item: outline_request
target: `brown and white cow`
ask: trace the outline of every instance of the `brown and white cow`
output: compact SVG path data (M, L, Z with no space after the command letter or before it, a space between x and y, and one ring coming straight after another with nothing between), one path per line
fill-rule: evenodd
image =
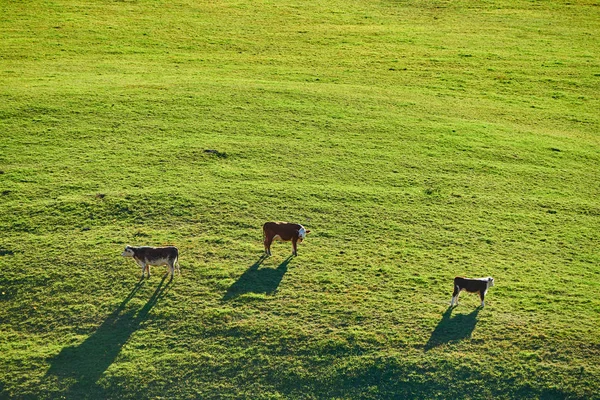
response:
M456 301L457 306L458 304L458 297L461 291L464 290L471 293L479 293L481 301L481 307L484 307L484 299L488 289L494 285L494 279L490 277L474 279L470 279L462 277L455 277L454 282L454 289L450 305L452 307Z
M179 275L180 273L180 269L178 259L178 250L175 246L159 247L150 247L144 246L140 247L126 246L122 254L125 257L132 257L142 269L142 278L143 280L145 271L147 270L148 279L150 276L150 266L157 266L166 265L170 268L171 279L173 278L175 266L176 264Z
M297 257L297 243L302 242L310 230L306 230L302 225L293 223L283 222L266 222L263 226L263 232L265 252L269 257L271 254L270 247L273 241L273 240L284 241L291 241L293 248L293 255Z

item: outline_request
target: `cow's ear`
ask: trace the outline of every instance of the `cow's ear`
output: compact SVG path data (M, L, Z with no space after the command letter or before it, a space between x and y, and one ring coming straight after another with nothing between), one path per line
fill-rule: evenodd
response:
M309 234L311 231L310 230L306 230L306 234Z

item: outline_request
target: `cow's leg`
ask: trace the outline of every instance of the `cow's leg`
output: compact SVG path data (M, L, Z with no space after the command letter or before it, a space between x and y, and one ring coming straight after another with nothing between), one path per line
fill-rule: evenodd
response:
M481 307L484 307L484 301L485 293L484 291L480 291L479 293L480 295L481 303Z
M265 235L264 242L265 252L267 256L271 256L271 252L270 247L274 238L269 235Z
M142 261L138 259L134 259L137 264L141 267L141 273L142 271L141 279L145 278L144 277L145 266L143 262Z
M452 296L451 302L450 306L452 307L456 301L456 305L458 305L458 297L460 293L459 287L455 285L454 290Z
M145 264L145 266L147 273L147 277L150 278L150 264Z
M171 279L173 279L175 267L174 262L170 262L168 265L170 270Z
M298 237L293 237L292 239L293 253L291 253L295 256L297 256L297 245Z
M453 307L456 302L456 305L458 305L458 295L454 296L453 296L451 300L450 307Z

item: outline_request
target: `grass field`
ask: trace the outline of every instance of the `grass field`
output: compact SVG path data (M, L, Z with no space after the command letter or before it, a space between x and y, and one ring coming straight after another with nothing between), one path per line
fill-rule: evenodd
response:
M145 398L482 399L600 399L600 5L599 1L287 0L133 0L0 0L0 398L135 399ZM164 267L153 267L151 279L139 281L140 268L120 254L126 245L178 245L182 274L169 282ZM312 231L293 259L290 244L273 244L273 257L262 260L262 223L271 219L299 222ZM462 293L460 306L449 310L453 277L458 275L496 278L482 309L477 296Z

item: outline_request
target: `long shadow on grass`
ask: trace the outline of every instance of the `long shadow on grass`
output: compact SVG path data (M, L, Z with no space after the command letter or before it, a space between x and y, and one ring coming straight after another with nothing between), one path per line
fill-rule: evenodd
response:
M428 342L425 346L425 352L437 346L447 343L460 341L471 337L477 323L477 316L481 308L479 307L469 314L460 314L453 317L452 316L453 307L449 307L434 330Z
M224 301L230 300L247 293L258 293L273 294L277 289L283 277L287 271L287 267L294 256L290 256L285 260L276 268L266 268L258 269L266 257L263 255L241 275L239 279L228 289L223 298Z
M144 284L144 280L140 280L114 312L80 345L63 348L59 354L50 360L51 365L46 375L47 379L55 375L59 380L59 384L62 388L67 387L66 392L67 397L80 398L94 397L93 393L99 394L102 390L96 383L102 375L114 361L124 345L147 317L152 308L167 294L171 281L165 283L166 274L159 283L151 297L141 309L123 312L126 306Z

